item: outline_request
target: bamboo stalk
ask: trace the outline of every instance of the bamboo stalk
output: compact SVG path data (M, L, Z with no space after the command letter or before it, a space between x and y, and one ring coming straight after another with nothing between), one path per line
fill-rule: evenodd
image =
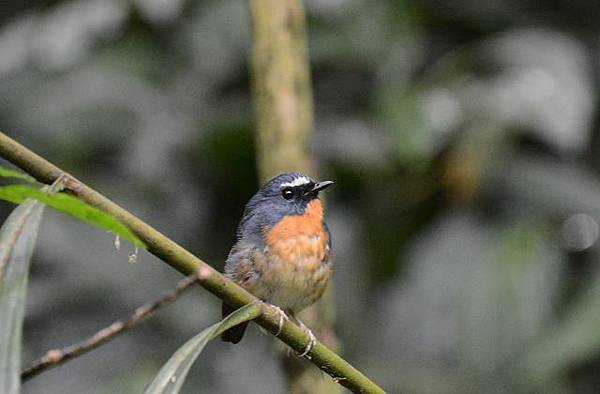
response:
M264 182L276 175L284 172L297 171L312 175L316 172L310 154L310 142L313 126L313 102L307 46L305 14L301 0L251 0L249 4L252 28L252 82L256 120L256 137L257 159L260 179ZM319 372L300 360L283 356L282 360L288 377L289 392L293 394L332 394L341 392L341 388L332 381L323 378ZM333 298L328 290L319 302L302 313L304 319L319 338L325 338L327 345L337 351L338 343L333 327Z

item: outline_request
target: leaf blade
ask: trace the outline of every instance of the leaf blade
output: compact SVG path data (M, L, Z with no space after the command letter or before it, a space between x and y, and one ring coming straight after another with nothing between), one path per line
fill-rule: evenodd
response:
M35 179L29 175L25 173L7 168L2 166L0 166L0 177L12 178L24 180L30 182L35 182Z
M240 308L229 315L220 322L209 327L190 339L176 351L164 365L144 392L144 394L178 394L191 367L208 342L215 337L219 335L224 331L238 324L254 319L260 315L261 311L259 305L255 304L249 304Z
M30 199L24 204L16 208L8 218L0 230L0 392L10 394L19 392L20 384L21 343L27 280L30 262L45 206L41 203Z
M22 203L28 198L33 198L49 206L54 209L62 212L95 226L109 231L131 242L135 245L141 247L145 247L145 244L127 227L116 218L111 215L92 206L71 195L64 193L48 193L32 187L24 185L10 185L8 186L0 187L0 198L7 201L18 204Z

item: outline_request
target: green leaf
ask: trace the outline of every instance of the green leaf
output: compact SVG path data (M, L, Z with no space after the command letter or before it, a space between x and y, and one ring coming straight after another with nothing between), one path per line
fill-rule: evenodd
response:
M37 201L29 200L22 205L16 208L8 218L0 230L0 393L12 394L20 391L21 346L22 326L25 304L26 288L29 266L43 212L45 206Z
M122 223L116 218L96 208L91 206L71 195L64 193L48 193L32 187L24 185L11 185L0 187L0 199L19 204L23 203L26 199L31 198L35 199L57 210L68 214L76 218L89 223L93 225L107 230L131 242L136 246L145 247L142 241L135 235Z
M211 326L190 339L174 353L170 359L163 366L152 382L145 390L144 394L176 394L180 391L189 370L196 359L209 341L219 335L224 331L241 323L257 318L261 312L260 306L256 304L248 304L232 313L220 322Z
M35 179L27 174L17 171L4 167L0 166L0 177L16 178L19 179L25 180L29 182L35 182Z

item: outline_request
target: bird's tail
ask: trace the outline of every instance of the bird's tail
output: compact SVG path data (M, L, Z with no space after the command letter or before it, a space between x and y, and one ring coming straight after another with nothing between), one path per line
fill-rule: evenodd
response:
M239 342L242 338L246 329L248 322L244 322L231 328L225 331L221 335L221 339L226 342L230 342L235 344ZM223 318L231 313L237 309L230 306L223 302L222 307L222 316Z

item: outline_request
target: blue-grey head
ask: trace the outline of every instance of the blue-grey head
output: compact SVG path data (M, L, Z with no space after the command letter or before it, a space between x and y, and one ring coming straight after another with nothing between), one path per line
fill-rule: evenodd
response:
M292 172L280 174L269 181L247 202L242 220L238 229L238 237L258 242L264 231L279 222L284 216L300 215L304 213L309 202L318 197L319 192L332 185L333 181L325 181L317 182L302 173Z

